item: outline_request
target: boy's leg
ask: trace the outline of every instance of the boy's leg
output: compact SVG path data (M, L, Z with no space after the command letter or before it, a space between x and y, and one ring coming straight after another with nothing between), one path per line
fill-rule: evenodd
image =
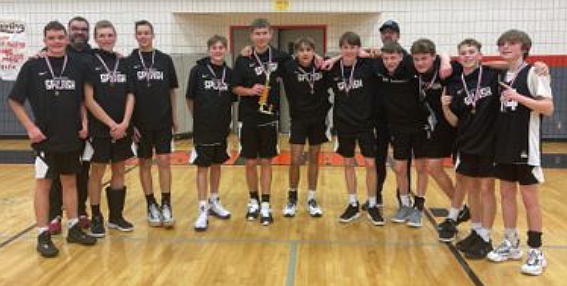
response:
M52 180L50 188L49 197L49 226L50 230L49 230L52 235L56 235L61 233L62 228L61 224L63 200L62 195L62 189L60 179L57 177Z
M454 187L453 183L451 179L446 172L443 166L443 158L428 158L427 161L427 168L428 172L431 176L436 182L441 189L447 196L450 199L452 199L454 192ZM420 191L424 191L418 188L418 196L424 197L426 193L419 193Z
M308 181L307 206L308 206L309 212L312 217L318 217L322 216L323 212L316 199L316 193L317 185L319 174L319 158L321 147L321 145L315 145L309 146L309 150Z
M96 244L96 238L88 235L82 230L78 223L77 203L76 174L68 174L65 172L67 174L61 174L60 177L62 185L63 191L63 200L68 221L68 229L67 242L72 243L76 243L89 246ZM79 167L81 165L76 165Z
M208 217L209 205L207 200L208 184L209 179L208 177L210 168L205 166L197 166L197 177L196 184L197 188L198 208L198 214L194 226L195 231L205 231L208 227Z
M520 247L520 242L516 226L517 226L517 182L504 180L500 175L501 206L505 230L504 231L504 237L500 245L494 250L487 255L487 257L490 261L497 262L502 262L510 259L515 260L522 259L523 253ZM515 172L515 166L506 166L506 168Z
M91 164L91 172L88 183L89 199L91 207L92 218L91 229L91 234L96 237L104 237L105 235L104 220L100 210L101 194L102 185L102 181L106 168L106 164L96 163Z
M523 273L530 275L539 275L543 272L543 268L547 267L547 262L541 249L542 243L542 220L541 207L539 201L539 193L537 184L530 185L521 185L520 189L526 210L528 226L528 230L527 234L528 238L527 243L529 247L527 260L521 269Z
M300 179L300 168L302 156L303 155L304 145L300 144L291 144L291 164L289 168L289 183L288 200L284 208L283 213L284 217L293 217L295 216L298 198L298 187Z

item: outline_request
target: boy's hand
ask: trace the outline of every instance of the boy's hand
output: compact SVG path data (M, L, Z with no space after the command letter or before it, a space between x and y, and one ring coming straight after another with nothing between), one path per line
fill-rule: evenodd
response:
M452 100L452 96L447 95L443 95L442 94L441 99L442 106L448 106L450 105Z
M536 75L541 76L548 76L549 74L549 68L547 64L543 62L539 61L538 61L534 63L535 71Z
M37 126L33 126L33 127L28 130L27 129L28 136L32 143L39 143L47 139L47 138Z
M244 57L250 57L252 54L253 50L251 46L245 46L241 51L240 55Z
M83 126L81 130L80 130L78 134L81 139L86 139L88 136L88 128L87 126Z
M133 141L137 143L140 142L141 136L140 132L139 131L135 126L133 129L134 133L133 131Z
M265 87L265 86L260 84L256 84L251 88L252 94L250 95L260 95L264 89Z
M518 93L517 93L516 89L514 89L508 85L502 82L499 82L499 83L504 89L504 90L501 94L502 99L505 101L514 101L519 102L521 99L522 97L523 96Z

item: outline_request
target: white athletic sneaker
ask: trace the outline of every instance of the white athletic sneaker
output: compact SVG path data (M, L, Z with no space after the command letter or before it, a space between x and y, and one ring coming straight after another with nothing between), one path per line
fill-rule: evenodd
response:
M271 211L270 204L267 202L262 202L260 212L260 221L262 225L266 226L272 223L273 223L273 219Z
M208 226L208 206L200 206L199 209L199 213L196 220L194 227L195 231L203 231L207 230Z
M247 212L246 217L248 221L256 220L257 219L259 215L259 211L260 207L258 201L254 199L251 199L248 204L247 207Z
M523 253L520 247L520 242L519 238L515 243L510 242L507 238L504 238L500 245L495 249L489 253L488 253L487 257L489 261L496 262L503 262L509 260L509 259L514 260L519 260L523 257Z
M158 227L162 226L162 214L159 207L156 203L151 203L147 210L147 216L148 222L151 227Z
M283 212L283 216L286 217L290 218L295 216L297 207L297 204L293 202L289 201L288 201L284 207Z
M175 223L175 219L174 219L171 206L168 204L162 204L161 212L162 214L162 222L164 227L169 228L173 227Z
M312 199L307 202L308 211L309 209L309 214L313 217L321 217L323 214L321 207L320 207L315 199Z
M544 268L547 267L547 263L543 253L540 249L529 248L527 255L527 259L525 263L521 268L522 273L534 276L538 276L542 274Z
M209 202L209 214L217 217L221 219L228 219L231 217L231 213L223 207L223 206L220 202L220 200L216 199L217 200L210 199Z

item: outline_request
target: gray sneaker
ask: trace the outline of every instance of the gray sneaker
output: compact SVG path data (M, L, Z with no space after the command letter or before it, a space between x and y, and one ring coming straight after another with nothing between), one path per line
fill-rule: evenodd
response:
M413 208L411 213L409 215L407 220L407 224L408 226L417 228L422 227L422 211L419 210L415 208Z
M392 221L396 223L405 223L411 213L413 209L411 207L405 206L400 206L394 217L391 218L391 222Z

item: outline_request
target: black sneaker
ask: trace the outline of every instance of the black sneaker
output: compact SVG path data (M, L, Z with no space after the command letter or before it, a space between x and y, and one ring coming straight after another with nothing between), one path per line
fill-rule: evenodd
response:
M471 219L470 211L469 207L466 205L464 205L463 209L459 212L457 217L456 224L457 226L462 223L467 221Z
M356 219L360 216L359 203L357 202L358 203L354 204L349 203L346 209L339 219L340 222L347 223L352 221Z
M367 210L367 217L369 218L373 225L377 226L381 226L385 225L385 222L382 216L378 207L376 205L375 207L369 208Z
M105 234L104 219L102 215L97 215L99 216L93 216L90 225L90 235L97 238L101 238L105 236Z
M111 229L115 229L124 232L130 232L134 230L134 225L122 217L120 217L113 219L109 219L108 223L108 227Z
M476 231L472 230L468 236L464 239L456 243L456 245L455 245L458 250L462 252L465 252L473 246L476 242L476 240L482 239L481 238L477 233Z
M451 242L455 237L458 231L456 227L456 223L454 220L447 218L440 224L439 224L438 228L439 240L443 242Z
M97 241L97 239L96 238L85 233L81 228L79 224L76 224L68 230L67 241L69 243L75 243L87 246L95 245Z
M49 231L45 231L38 235L37 240L38 241L36 249L40 254L42 256L46 258L50 258L55 257L58 255L59 251L52 241L51 238Z
M491 241L487 242L483 239L481 238L476 240L475 244L472 245L468 250L464 252L466 258L475 260L482 259L486 258L487 254L491 252L493 249Z

